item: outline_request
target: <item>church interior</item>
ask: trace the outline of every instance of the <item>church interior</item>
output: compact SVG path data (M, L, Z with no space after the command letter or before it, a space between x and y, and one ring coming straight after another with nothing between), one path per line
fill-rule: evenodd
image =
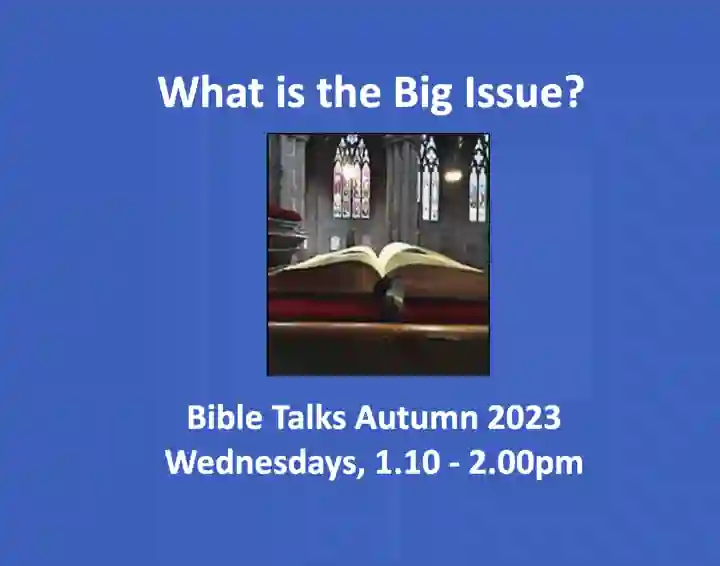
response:
M319 135L285 135L271 134L269 140L269 204L299 212L308 240L298 259L343 248L349 243L371 246L377 253L389 242L400 241L434 250L463 263L485 269L490 259L488 208L490 157L489 135L387 135L379 134ZM366 172L369 182L361 182Z
M299 262L321 254L359 245L369 246L378 254L390 242L402 242L438 252L460 263L489 272L490 254L489 197L490 185L490 139L488 135L412 134L269 134L268 139L268 199L269 209L291 211L300 219L305 240L293 254L292 262ZM268 374L272 376L337 376L342 375L391 376L395 375L456 376L487 376L490 372L489 310L485 325L432 325L373 323L334 324L268 321Z

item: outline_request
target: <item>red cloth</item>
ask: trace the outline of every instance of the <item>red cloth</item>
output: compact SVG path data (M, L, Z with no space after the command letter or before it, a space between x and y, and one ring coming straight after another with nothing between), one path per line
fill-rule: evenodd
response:
M273 321L371 322L380 320L380 308L373 297L361 298L316 299L271 297L268 302L268 320ZM426 324L470 324L485 325L489 324L489 305L485 303L466 303L447 301L420 301L406 300L403 307L402 321L407 323Z
M323 321L327 322L350 321L377 321L380 317L380 310L376 300L372 297L366 298L340 299L318 299L271 297L268 301L268 320L273 321Z
M295 211L287 209L282 208L278 206L270 204L268 207L268 214L269 218L292 221L298 222L302 220L301 215Z
M403 322L422 324L458 324L489 325L489 307L488 303L428 301L418 302L406 299L403 311Z

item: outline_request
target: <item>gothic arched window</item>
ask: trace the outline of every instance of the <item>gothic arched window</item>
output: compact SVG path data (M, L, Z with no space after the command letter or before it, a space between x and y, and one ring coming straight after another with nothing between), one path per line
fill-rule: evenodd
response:
M342 138L338 145L334 159L333 182L333 218L343 218L366 219L370 218L370 182L371 174L369 153L363 139L353 133Z
M423 140L421 145L418 159L419 163L417 195L417 202L422 205L422 220L438 221L439 217L439 159L436 145L432 136L423 135Z
M470 222L487 222L487 198L488 176L489 154L489 137L486 133L479 136L479 137L474 149L473 156L470 167L469 178L469 218Z

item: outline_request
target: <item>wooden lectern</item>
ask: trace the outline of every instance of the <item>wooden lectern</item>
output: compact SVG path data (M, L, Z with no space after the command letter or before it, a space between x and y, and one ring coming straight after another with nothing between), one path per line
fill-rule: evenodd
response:
M268 322L268 368L270 376L487 376L489 372L489 326L454 326L381 323Z

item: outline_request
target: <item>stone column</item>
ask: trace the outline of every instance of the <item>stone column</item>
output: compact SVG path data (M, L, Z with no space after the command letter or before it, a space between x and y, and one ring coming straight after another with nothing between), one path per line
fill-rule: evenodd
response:
M308 136L291 134L279 136L280 171L279 180L280 187L279 196L279 205L284 208L296 211L302 216L304 227L312 227L313 219L308 219L306 181L306 152ZM302 260L308 257L307 247L296 256L296 260Z
M306 178L305 173L307 136L299 135L280 135L280 206L297 212L305 219L305 210Z
M418 155L421 139L421 135L387 135L386 140L387 170L386 193L386 219L390 228L390 241L401 241L411 244L418 244L419 238L419 227L418 223L419 205L417 199Z
M268 198L270 203L276 205L280 205L281 197L281 177L282 173L281 158L281 136L277 134L268 134L267 156L268 164Z

